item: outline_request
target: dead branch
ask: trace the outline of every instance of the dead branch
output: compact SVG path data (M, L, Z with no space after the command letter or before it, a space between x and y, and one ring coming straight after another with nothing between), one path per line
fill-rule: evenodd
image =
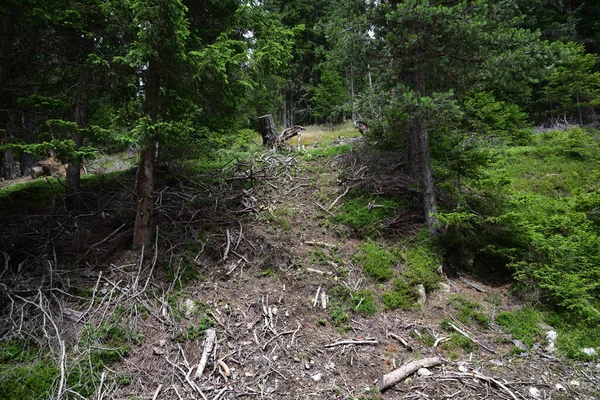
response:
M325 345L324 347L328 348L337 346L346 345L353 345L374 344L378 344L379 342L373 338L367 338L363 340L346 340L340 341Z
M195 375L196 380L201 377L204 371L207 362L211 352L212 352L216 339L216 333L214 329L209 329L205 331L205 340L203 353Z
M379 383L379 390L382 394L384 392L396 384L417 371L421 368L426 368L443 364L441 357L433 357L419 360L415 360L403 365L402 367L382 376Z

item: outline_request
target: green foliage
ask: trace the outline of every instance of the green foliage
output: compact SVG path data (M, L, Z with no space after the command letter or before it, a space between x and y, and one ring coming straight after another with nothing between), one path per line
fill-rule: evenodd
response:
M562 117L567 115L577 119L581 123L590 122L596 118L595 108L600 104L600 74L597 70L600 58L597 54L586 54L582 45L572 45L570 56L567 61L558 65L549 76L547 84L544 88L540 101L547 105L546 110L553 115Z
M352 308L357 312L362 314L369 315L375 315L377 311L377 305L376 305L372 291L367 289L361 289L356 292L352 294L351 303Z
M516 310L509 312L505 312L499 313L496 317L496 321L506 332L510 334L516 339L531 347L535 343L540 341L542 332L538 326L542 319L540 313L532 308L527 307L525 308Z
M392 254L376 242L369 241L363 244L359 252L354 257L357 263L362 266L365 275L377 281L382 282L389 280L393 275L394 271L393 267L397 264L399 259L398 256Z
M344 113L342 108L349 100L348 95L343 78L334 70L327 68L322 72L320 82L314 90L314 95L311 102L313 106L313 113L314 117L321 121L326 121L330 118L336 120Z
M416 304L417 294L415 288L407 285L403 279L399 278L393 282L393 290L387 291L382 294L383 301L386 308L393 310L399 308L405 310L409 310L414 308Z
M305 160L312 160L322 158L329 158L340 155L346 154L352 150L352 146L348 144L341 144L343 145L333 146L320 147L308 150L304 155Z
M423 285L428 292L437 288L439 283L442 278L439 271L442 260L437 249L433 238L428 231L424 230L417 235L414 243L411 243L405 253L405 266L402 275L406 283L410 286Z
M448 298L448 304L452 305L457 311L457 317L462 323L469 324L475 322L485 328L489 328L489 320L482 305L473 301L462 295L454 295Z
M208 308L204 308L203 315L202 317L196 326L192 325L188 326L186 340L192 341L204 337L205 331L210 328L214 326L214 321L211 316L211 312Z
M47 398L51 397L54 382L59 373L58 369L48 358L39 356L35 350L27 344L16 340L12 340L5 342L0 342L0 398L5 399L20 399L33 400L43 398Z
M511 139L516 142L521 142L526 139L529 133L527 121L528 117L526 113L522 112L516 104L510 104L503 101L498 101L491 92L478 92L465 99L465 107L467 120L475 133L479 135L490 137L498 137Z
M349 319L348 315L344 308L342 303L338 301L332 301L329 306L333 325L339 327L343 328L348 323Z
M337 222L344 224L351 228L356 235L363 236L374 236L381 230L380 225L383 220L394 215L395 211L399 207L399 203L393 200L379 197L365 196L363 195L346 201L340 213L332 218Z
M457 333L453 333L450 337L450 339L444 342L441 347L446 351L450 352L454 352L462 348L465 352L470 353L474 351L474 346L471 340Z

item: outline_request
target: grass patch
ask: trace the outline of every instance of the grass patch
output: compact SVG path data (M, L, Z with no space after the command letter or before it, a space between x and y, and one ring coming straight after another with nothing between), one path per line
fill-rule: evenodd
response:
M466 324L477 323L484 328L489 328L489 319L485 313L485 310L482 305L473 301L462 295L454 295L449 297L448 302L451 306L457 310L457 317L462 323Z
M51 360L38 354L37 350L25 343L17 340L12 340L5 342L0 342L0 399L17 399L34 400L51 397L53 385L55 380L59 374L58 370Z
M353 256L355 262L362 266L365 275L379 282L384 282L389 280L393 275L394 271L393 267L399 262L399 257L389 252L378 243L370 241L363 244L360 251Z
M504 331L510 334L516 339L521 341L525 344L530 347L535 343L541 341L542 337L542 333L539 327L539 324L542 320L541 314L532 308L527 307L522 309L506 312L499 313L496 317L496 322L502 327Z
M474 346L471 340L457 333L453 333L450 337L449 340L445 341L442 345L442 349L448 352L455 353L461 349L468 353L473 352Z
M380 197L366 196L360 196L346 201L343 206L340 213L332 218L336 222L341 223L351 228L353 234L360 236L375 236L381 229L381 222L384 220L393 216L396 210L401 205L397 201Z
M359 313L367 315L375 315L377 311L377 305L376 305L372 291L365 289L360 289L352 295L351 304L354 310Z
M415 288L408 286L403 279L399 278L393 282L393 290L387 291L382 294L383 301L386 308L391 310L398 309L409 310L414 308L416 304L417 294Z
M349 153L352 149L352 146L348 144L344 144L335 146L327 147L320 147L313 149L308 149L306 153L304 153L303 157L305 161L310 161L323 158L332 158L332 157Z
M278 208L266 214L266 221L274 225L287 232L291 231L292 224L291 223L291 217L295 216L298 211L286 208Z

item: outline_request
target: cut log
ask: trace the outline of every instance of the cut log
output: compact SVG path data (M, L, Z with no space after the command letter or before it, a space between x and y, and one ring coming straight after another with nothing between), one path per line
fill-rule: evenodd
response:
M382 376L379 383L379 391L382 393L390 388L410 375L416 372L421 368L426 368L434 366L441 365L442 361L440 357L435 357L412 361L393 371Z
M35 166L30 169L30 172L32 179L36 179L42 176L45 176L44 170L42 167L38 166Z
M275 147L278 143L279 135L274 122L273 118L271 114L268 114L263 116L259 117L259 132L261 133L263 140L263 146L271 148Z

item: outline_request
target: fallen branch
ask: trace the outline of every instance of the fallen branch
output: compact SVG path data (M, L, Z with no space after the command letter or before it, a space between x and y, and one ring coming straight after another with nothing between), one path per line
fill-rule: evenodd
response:
M347 187L343 194L342 194L336 198L333 202L328 208L328 210L331 210L339 200L347 194L349 190L349 187Z
M379 390L382 394L384 392L396 384L417 371L421 368L425 368L434 366L441 365L442 361L440 357L435 357L412 361L393 371L382 376L379 383Z
M296 330L293 330L282 332L276 335L270 339L264 344L262 349L265 350L269 343L278 338L284 335L290 334L294 334L294 335L298 332L301 327L300 323L298 321L298 326Z
M413 349L411 345L409 344L407 340L400 336L393 333L388 333L388 335L389 337L397 340L405 347L409 350L411 350Z
M460 280L464 283L478 291L482 293L486 293L486 290L481 286L473 282L468 280L463 277L459 277Z
M367 338L363 340L348 340L340 341L325 345L324 347L328 348L343 345L352 345L373 344L378 344L379 342L373 338Z
M202 375L206 366L206 364L214 346L216 339L216 333L214 329L209 329L205 331L205 340L203 352L200 363L199 364L195 376L196 379L200 378Z
M456 373L450 376L465 377L470 377L486 381L492 383L496 385L503 390L508 394L515 400L519 400L517 396L503 383L491 377L485 376L474 372L472 373Z
M455 330L455 331L464 336L470 340L474 343L480 346L486 350L494 354L497 354L494 350L489 348L484 345L479 341L468 334L450 322L448 325Z
M225 251L223 257L223 261L226 261L228 257L228 254L230 250L231 243L231 239L230 234L228 229L226 229L227 242Z

